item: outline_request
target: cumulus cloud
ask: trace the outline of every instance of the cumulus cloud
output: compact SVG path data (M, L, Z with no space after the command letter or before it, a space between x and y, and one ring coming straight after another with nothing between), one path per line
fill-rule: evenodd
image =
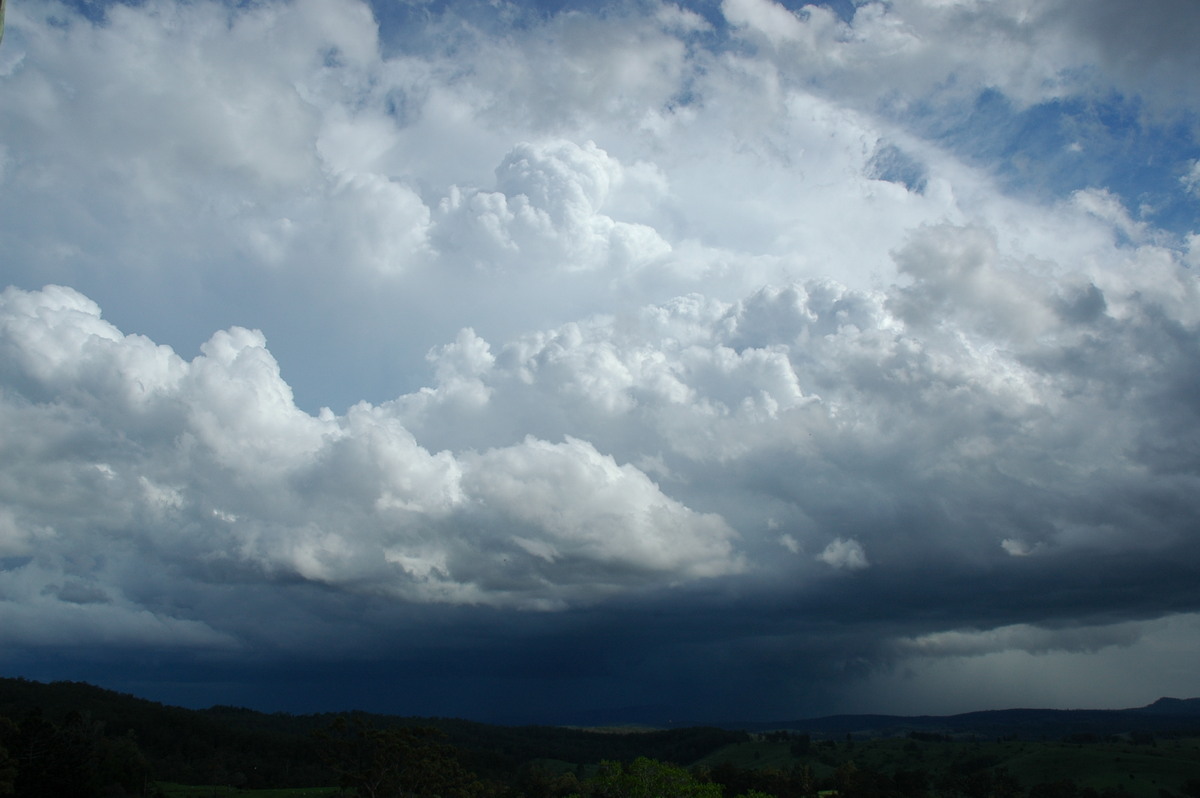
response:
M860 570L869 567L869 563L862 545L854 539L843 539L839 538L830 542L816 558L835 569L852 570Z
M43 507L30 494L5 516L5 545L13 556L29 551L40 536L39 558L70 574L66 552L101 551L106 543L88 534L87 506L106 508L107 545L141 547L136 555L191 570L200 561L259 573L260 580L295 577L351 589L389 592L412 600L555 606L616 591L733 573L743 568L733 546L736 534L718 515L696 513L662 493L642 471L602 455L589 443L568 437L561 445L533 439L480 453L429 452L390 410L361 403L339 418L326 410L316 418L298 410L261 333L237 328L216 333L190 362L137 336L125 336L101 318L98 306L69 288L50 287L40 292L4 291L1 315L11 383L27 386L24 395L48 397L36 406L16 399L4 405L11 422L38 425L60 416L60 436L91 439L87 452L49 451L22 451L23 439L9 440L10 464L26 456L26 469L14 470L8 500L16 502L20 489L49 490L48 475L55 472L59 501ZM487 347L468 333L439 352L440 374L448 381L435 396L453 408L465 389L456 382L489 365ZM47 588L45 595L79 605L82 595L105 595L72 580L65 588Z
M515 522L513 544L551 568L561 564L564 573L579 572L580 581L601 586L611 582L640 581L636 574L682 580L733 573L743 568L731 545L734 532L717 514L698 514L668 497L643 473L631 465L620 466L584 441L569 438L558 446L529 438L519 446L491 450L469 458L470 468L465 481L471 496ZM600 574L587 574L590 568L600 569ZM554 570L545 575L554 581Z
M670 247L650 226L617 221L601 212L611 193L624 182L623 166L589 140L582 147L567 140L538 145L523 143L507 154L496 171L496 192L452 186L438 208L436 240L444 251L467 253L476 268L496 269L507 263L510 268L548 267L568 271L609 267L619 270L634 269L669 253Z

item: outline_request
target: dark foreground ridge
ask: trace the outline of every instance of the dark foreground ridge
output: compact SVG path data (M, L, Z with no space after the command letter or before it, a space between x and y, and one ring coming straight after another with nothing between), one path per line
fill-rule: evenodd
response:
M451 718L390 716L361 712L308 714L264 713L238 707L216 706L201 710L174 707L79 682L42 683L24 679L0 678L0 721L7 718L17 725L34 712L60 727L79 715L102 727L105 735L133 740L149 762L156 779L189 784L225 783L236 774L247 787L284 787L329 784L337 781L324 760L321 737L340 717L376 728L436 729L460 753L463 764L482 777L501 777L539 759L592 765L605 760L628 761L640 756L680 763L692 763L720 748L747 739L747 732L710 727L662 729L625 733L544 726L501 726Z

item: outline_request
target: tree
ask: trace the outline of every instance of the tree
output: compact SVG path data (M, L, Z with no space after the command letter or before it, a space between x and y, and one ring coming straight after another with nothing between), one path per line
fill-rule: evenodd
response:
M70 711L60 725L46 719L40 711L33 711L17 726L8 721L0 726L0 750L6 749L11 765L4 767L5 756L0 756L0 794L14 794L24 798L90 798L105 794L141 794L148 781L148 768L144 757L130 736L114 740L103 736L103 724L82 713Z
M16 761L8 752L6 745L10 739L15 738L18 727L7 718L0 716L0 796L11 795L15 792L15 781L17 773Z
M578 794L582 788L574 771L556 773L540 766L528 764L521 768L511 786L511 793L529 798L562 798Z
M627 766L614 762L602 762L598 773L591 783L591 793L598 798L723 798L720 784L700 781L681 767L640 756Z
M377 728L359 718L349 721L340 717L328 731L321 735L326 761L338 776L341 788L352 789L361 798L400 798L432 796L439 798L473 798L481 793L482 788L476 777L459 763L452 748L444 742L444 735L436 729L417 727Z

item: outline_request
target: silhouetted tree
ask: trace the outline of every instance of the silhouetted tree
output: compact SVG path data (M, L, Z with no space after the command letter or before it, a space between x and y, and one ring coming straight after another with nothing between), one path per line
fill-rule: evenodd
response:
M524 798L562 798L580 793L582 788L578 777L574 771L555 773L543 767L532 765L521 768L512 782L507 794Z
M19 724L5 723L0 745L8 751L12 773L10 793L22 798L88 798L116 794L142 794L148 783L148 766L132 737L111 740L103 735L103 725L78 712L69 712L61 725L48 721L40 711L33 711ZM4 792L5 777L0 772L0 795Z
M702 782L682 767L640 756L627 766L617 762L602 762L599 771L589 785L589 793L597 798L723 798L720 785L709 782Z
M922 770L898 770L892 777L896 792L905 798L920 798L928 793L930 780L928 773Z
M9 718L0 717L0 796L13 795L15 788L15 781L17 772L16 761L9 753L8 749L9 741L15 737L18 728Z
M445 735L435 729L416 727L377 728L360 719L349 721L339 717L328 731L321 735L328 764L337 775L341 788L352 789L361 798L405 798L409 796L436 796L440 798L472 798L482 793L482 786L474 775L462 766L451 747L444 742Z

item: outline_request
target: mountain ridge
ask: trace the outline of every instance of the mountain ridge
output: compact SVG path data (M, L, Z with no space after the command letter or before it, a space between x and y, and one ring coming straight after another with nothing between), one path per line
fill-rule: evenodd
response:
M981 710L949 715L842 714L795 720L767 722L723 722L712 724L724 728L752 731L790 730L829 735L857 734L867 736L896 736L913 732L959 736L973 734L985 736L1058 737L1074 734L1106 735L1161 732L1183 727L1200 729L1200 698L1180 698L1162 697L1145 706L1120 709L1066 709L1020 708Z

